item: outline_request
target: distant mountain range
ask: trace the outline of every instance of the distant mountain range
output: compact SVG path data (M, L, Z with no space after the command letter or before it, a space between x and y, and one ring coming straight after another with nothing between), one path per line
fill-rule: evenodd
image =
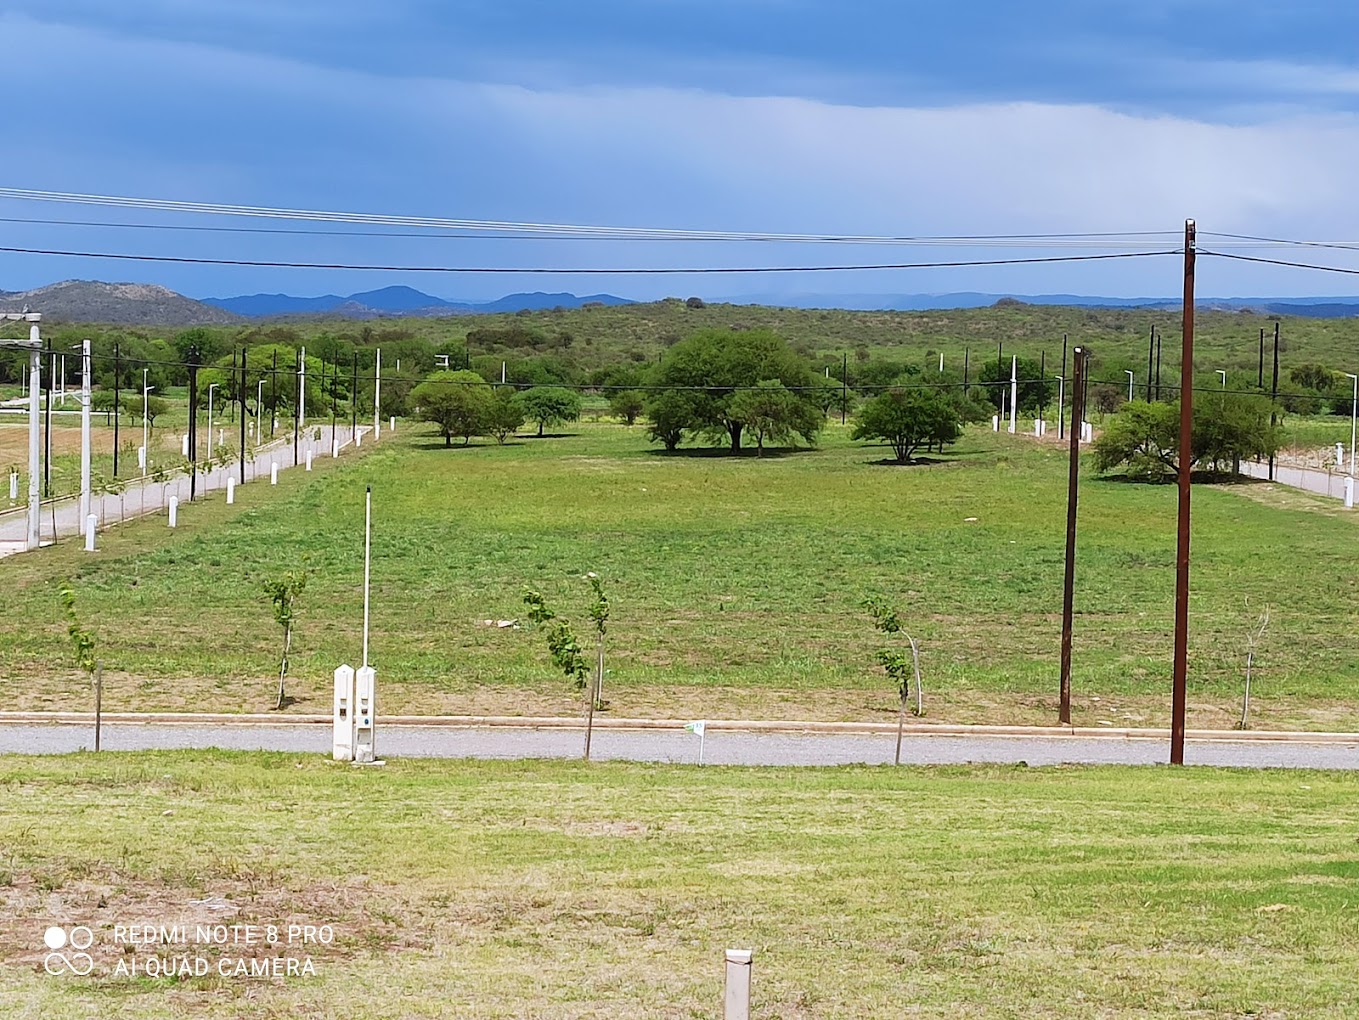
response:
M1001 301L1016 300L1025 304L1077 307L1174 309L1181 307L1181 297L1145 297L1125 298L1066 294L1022 295L970 292L938 294L755 294L726 299L734 303L815 309L878 310L914 311L976 308L992 306ZM1359 316L1359 296L1321 297L1197 298L1196 307L1207 310L1246 310L1271 314L1326 318Z
M366 318L396 315L419 316L443 316L455 314L482 314L549 309L557 307L577 308L587 304L622 305L634 302L605 293L580 297L570 293L517 293L489 302L452 301L436 297L405 286L393 286L344 296L296 297L283 294L260 294L223 298L204 298L203 303L241 316L253 318L309 315L335 315L353 318Z
M396 286L342 296L298 297L282 294L261 294L196 301L157 285L87 281L66 281L24 292L0 292L0 311L36 310L51 322L80 322L154 326L218 325L275 317L333 317L367 319L382 317L467 315L578 307L590 304L625 305L635 302L608 294L578 296L571 293L515 293L491 302L455 301L435 297L409 287ZM1108 308L1178 309L1179 298L1120 298L1061 294L1033 296L959 292L944 294L760 294L713 300L773 307L913 311L987 307L1002 303ZM1267 314L1330 318L1359 316L1359 296L1277 298L1200 298L1199 309L1246 310Z

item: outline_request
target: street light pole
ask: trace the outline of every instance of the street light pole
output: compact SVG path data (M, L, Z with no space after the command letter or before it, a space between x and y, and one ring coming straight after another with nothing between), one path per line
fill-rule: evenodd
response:
M143 420L142 469L144 476L149 468L149 453L148 404L149 391L153 388L148 386L148 368L143 368L143 403L142 412Z
M208 452L209 460L212 456L214 447L213 440L213 399L214 395L213 391L220 385L214 382L209 388L208 413L208 431L209 435Z
M1354 384L1352 400L1352 426L1349 465L1349 476L1354 478L1355 470L1355 454L1356 424L1359 420L1357 416L1359 410L1359 374L1343 373L1352 380Z

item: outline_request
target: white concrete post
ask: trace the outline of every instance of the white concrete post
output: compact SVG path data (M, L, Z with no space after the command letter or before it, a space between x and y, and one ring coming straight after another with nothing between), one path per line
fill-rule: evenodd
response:
M999 431L999 415L992 415L992 427L994 433Z
M1335 445L1337 466L1343 467L1345 459L1344 448L1343 443L1337 442Z
M92 488L91 483L91 415L92 409L91 386L91 342L87 339L82 342L81 434L81 473L80 514L82 519L90 513Z
M309 472L312 470L313 454L312 450L308 449L306 452L305 461L305 470Z
M17 502L18 496L18 487L19 475L17 471L11 471L9 478L9 499L14 502Z
M277 485L278 473L278 465L275 461L271 463L270 478L270 485Z
M187 459L189 455L189 438L187 434L181 437L181 455Z
M355 680L354 713L355 717L354 760L363 763L370 763L376 760L375 755L376 677L374 667L365 665L356 671Z
M97 526L97 516L93 513L86 515L85 522L85 551L90 552L95 551L95 538Z
M381 351L379 347L376 351L375 374L374 407L374 440L377 441L380 437L380 388L381 366Z
M226 504L234 504L235 498L235 488L236 480L234 475L229 475L227 479L226 490Z
M169 497L168 508L168 522L170 528L177 528L177 513L179 501L178 496L173 495Z
M729 949L725 953L725 971L724 1020L749 1020L752 960L753 951Z
M1354 504L1354 489L1355 481L1353 477L1346 476L1344 480L1344 504L1345 508L1352 508Z
M389 431L394 433L395 429L395 424L396 420L395 416L390 416Z
M138 449L138 463L139 469L144 473L146 469L146 447L141 445Z
M1035 437L1042 437L1042 421L1039 419L1035 419L1034 424L1034 433Z
M354 668L346 663L334 671L333 732L333 760L338 761L354 761L355 727L356 718L354 712L356 682Z
M305 376L306 372L305 357L305 346L301 346L300 353L298 407L298 414L297 418L299 430L305 427Z

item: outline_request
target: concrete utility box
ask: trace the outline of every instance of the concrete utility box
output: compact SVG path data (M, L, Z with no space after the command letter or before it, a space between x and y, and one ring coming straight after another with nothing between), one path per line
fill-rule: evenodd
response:
M753 951L747 950L727 949L725 956L724 1020L750 1020L751 974Z
M334 671L333 730L333 759L337 761L350 761L354 760L355 726L354 706L355 702L355 671L352 666L345 664Z
M363 763L370 763L376 760L375 749L376 677L375 669L369 665L357 669L355 689L355 719L354 760Z

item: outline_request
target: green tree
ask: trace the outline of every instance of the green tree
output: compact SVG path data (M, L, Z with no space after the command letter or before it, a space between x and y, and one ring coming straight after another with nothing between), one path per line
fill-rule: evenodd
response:
M726 411L730 418L741 422L748 433L755 433L757 444L757 456L762 457L766 440L776 443L790 443L800 436L812 443L824 422L824 415L807 400L800 399L777 380L762 380L752 389L741 390L732 397Z
M123 406L134 421L139 421L144 415L150 428L154 431L154 424L157 417L165 413L169 408L169 402L163 398L148 394L144 402L142 394L137 394L123 398Z
M437 424L448 448L453 436L462 436L466 446L472 435L481 434L492 406L493 394L492 387L476 373L468 370L448 371L433 372L426 380L415 387L410 394L410 402L415 406L417 419Z
M646 414L649 421L648 436L653 441L663 443L667 451L673 452L683 440L685 431L696 419L696 413L692 407L691 394L679 391L669 391L655 394L646 402Z
M895 760L895 764L899 765L904 720L911 689L911 678L915 679L916 703L914 714L919 717L924 715L918 643L910 634L905 632L897 612L882 599L870 598L864 601L863 605L873 618L876 629L890 636L904 634L910 646L910 657L908 661L904 649L897 647L879 650L877 656L885 672L897 688L899 699L899 714Z
M609 403L610 413L623 421L626 426L632 426L643 412L645 405L644 399L641 393L635 390L624 390L616 393L612 396Z
M538 424L538 437L543 437L545 426L577 421L581 416L582 402L579 394L571 390L555 386L535 386L521 393L519 397L526 419Z
M878 395L861 406L856 415L856 422L851 438L855 440L875 439L889 443L899 464L908 462L915 451L923 446L939 444L941 448L956 441L961 432L965 416L961 401L935 388L911 388L895 387Z
M812 408L817 407L812 388L812 374L806 361L790 348L783 338L768 330L729 331L703 330L674 345L665 354L652 379L659 386L686 389L684 400L667 402L663 416L668 417L666 432L669 436L685 430L699 430L714 440L725 439L732 453L739 452L746 421L731 410L733 400L741 389L754 387L761 381L777 381ZM657 420L650 408L647 416ZM678 412L688 412L682 419Z
M522 405L517 393L511 387L506 386L495 389L485 419L485 429L501 445L524 424L525 417Z
M1238 471L1241 459L1263 459L1278 451L1281 429L1270 421L1270 400L1254 394L1212 392L1207 389L1195 393L1192 427L1190 470L1204 464L1212 469ZM1119 413L1107 422L1094 447L1095 469L1105 474L1122 466L1130 476L1146 480L1161 480L1176 474L1179 464L1179 403L1148 403L1136 400L1124 404Z

